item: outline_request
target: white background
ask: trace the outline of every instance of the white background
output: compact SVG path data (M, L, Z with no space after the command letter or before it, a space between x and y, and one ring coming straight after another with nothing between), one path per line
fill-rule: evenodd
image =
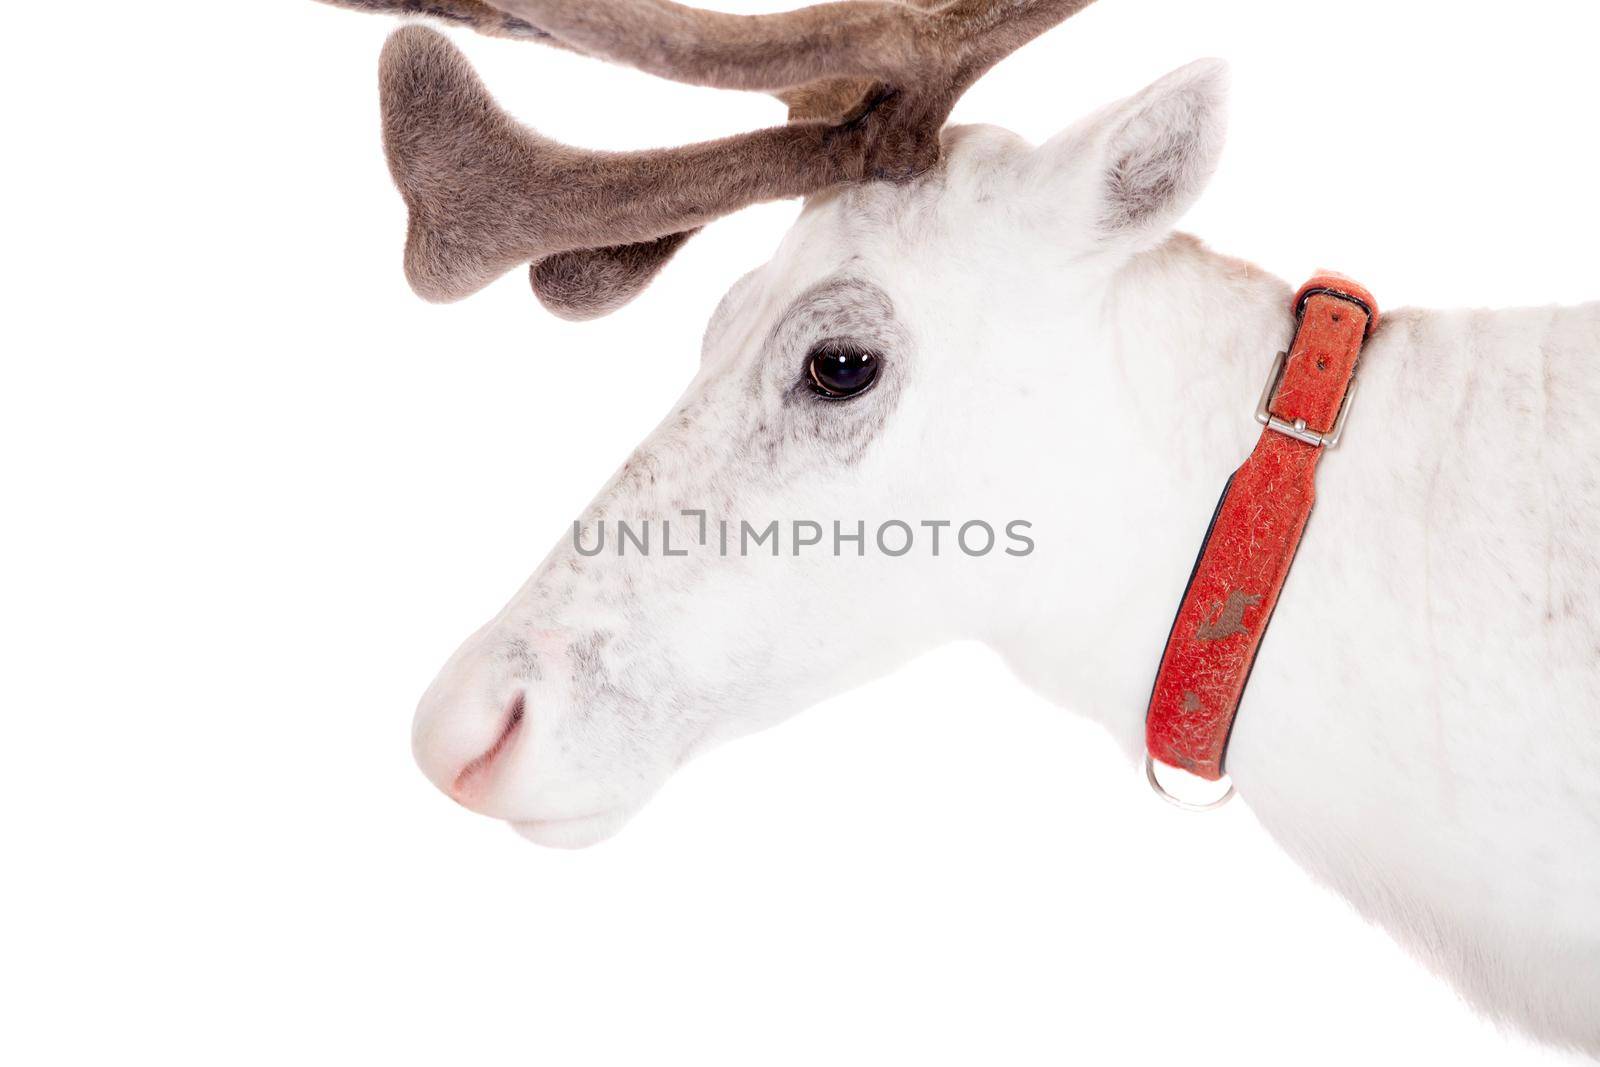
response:
M507 598L694 371L700 327L725 286L768 254L796 210L792 203L743 212L691 242L650 293L607 321L571 326L541 312L518 273L459 306L430 307L409 294L398 268L404 217L378 149L374 65L387 20L280 0L271 4L19 5L7 14L3 377L0 382L3 879L0 1058L8 1062L756 1063L1556 1063L1562 1056L1501 1034L1278 853L1242 804L1202 819L1163 808L1097 728L1028 694L981 648L954 647L687 768L618 839L583 853L545 852L447 802L411 766L407 731L413 704L449 651ZM982 81L955 117L1004 124L1035 140L1200 54L1234 61L1234 122L1222 172L1186 227L1293 280L1324 264L1358 275L1390 306L1573 302L1600 297L1595 117L1600 10L1578 2L1104 0ZM766 99L685 88L524 43L461 40L509 108L563 141L618 148L691 141L778 121ZM1357 141L1329 136L1334 113L1366 131ZM1070 493L1075 457L1061 456L1057 485Z

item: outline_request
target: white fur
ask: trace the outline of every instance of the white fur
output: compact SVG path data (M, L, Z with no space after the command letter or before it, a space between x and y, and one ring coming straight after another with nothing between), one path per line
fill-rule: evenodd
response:
M736 286L708 334L705 363L680 403L594 503L584 519L673 517L685 506L736 519L1030 519L1037 550L1025 557L874 556L578 558L566 536L524 590L454 656L419 707L415 744L422 767L445 788L505 730L509 694L526 693L526 719L464 802L547 844L587 844L615 830L684 759L720 740L762 727L953 637L984 638L1048 697L1100 719L1136 759L1153 668L1220 486L1253 445L1252 406L1272 357L1290 338L1289 285L1168 230L1206 182L1221 142L1222 67L1200 62L1035 149L990 127L949 130L944 169L910 186L872 185L815 198L771 262ZM1362 391L1343 445L1321 464L1318 506L1240 712L1227 763L1240 794L1291 854L1452 980L1479 1007L1538 1036L1600 1054L1600 418L1600 304L1571 309L1389 313L1362 359ZM866 280L887 294L902 338L874 392L829 409L779 402L801 372L805 336L773 331L798 297L839 276Z

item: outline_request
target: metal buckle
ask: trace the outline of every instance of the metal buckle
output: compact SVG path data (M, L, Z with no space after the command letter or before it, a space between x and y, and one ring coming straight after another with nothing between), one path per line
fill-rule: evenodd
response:
M1214 810L1223 806L1236 795L1231 779L1225 776L1226 789L1223 793L1209 800L1188 800L1170 792L1158 778L1155 768L1156 762L1147 751L1144 760L1144 767L1147 780L1153 791L1166 802L1182 810L1194 812L1202 812ZM1184 777L1199 781L1195 776L1179 771ZM1163 762L1162 767L1169 766Z
M1304 419L1298 419L1291 423L1270 413L1270 404L1283 375L1288 353L1280 350L1276 356L1255 412L1256 421L1266 427L1316 447L1331 449L1337 446L1342 436L1350 409L1357 391L1359 377L1352 377L1347 387L1340 410L1330 431L1324 434L1309 430Z

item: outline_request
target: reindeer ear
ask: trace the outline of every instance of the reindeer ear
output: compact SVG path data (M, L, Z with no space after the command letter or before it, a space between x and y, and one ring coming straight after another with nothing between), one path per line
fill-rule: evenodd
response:
M1102 111L1046 143L1036 153L1036 165L1047 169L1059 211L1061 194L1066 193L1072 223L1086 244L1101 246L1128 254L1160 242L1203 191L1216 167L1224 140L1228 67L1222 60L1199 60L1169 74L1137 94Z
M1221 60L1201 60L1173 72L1129 100L1105 142L1101 180L1101 209L1097 222L1101 233L1109 237L1133 238L1137 244L1162 237L1198 198L1214 173L1224 140L1228 67Z

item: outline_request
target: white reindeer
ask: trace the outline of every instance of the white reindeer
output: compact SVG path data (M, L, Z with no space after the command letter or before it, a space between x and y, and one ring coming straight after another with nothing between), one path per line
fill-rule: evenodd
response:
M1138 759L1152 674L1218 489L1261 432L1248 415L1269 365L1295 331L1288 284L1172 230L1206 185L1223 143L1225 67L1208 59L1183 68L1036 147L991 126L944 129L938 164L911 181L842 184L815 192L772 259L733 285L706 330L701 367L682 397L513 599L451 657L416 711L415 754L426 775L453 798L543 844L581 847L615 833L688 758L890 670L924 649L962 637L986 641L1047 698L1096 718ZM1361 357L1361 398L1342 446L1322 463L1318 507L1230 739L1228 772L1256 816L1295 858L1455 983L1480 1009L1544 1039L1600 1054L1600 419L1600 303L1565 309L1388 312ZM418 164L475 169L515 153L463 151L458 113L479 137L534 137L504 121L442 38L411 28L387 57L391 156L413 209L412 277L439 279L470 260L473 286L511 261L584 245L560 241L483 256L453 245L445 199ZM972 556L930 520L985 520L1001 534L993 550ZM449 136L395 130L400 96ZM779 519L780 550L738 551L741 535ZM875 538L894 519L908 523L911 550L890 559ZM677 226L618 232L617 244L690 229L728 205L719 203ZM629 295L671 250L642 267L605 276ZM495 0L496 11L552 7Z

